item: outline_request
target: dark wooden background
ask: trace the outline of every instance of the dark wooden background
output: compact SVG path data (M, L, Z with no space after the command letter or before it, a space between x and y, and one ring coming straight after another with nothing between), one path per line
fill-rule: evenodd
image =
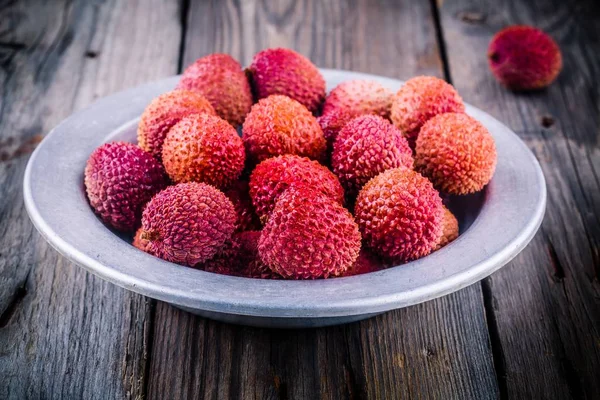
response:
M315 1L224 1L118 0L72 1L0 0L0 399L43 398L211 398L277 399L398 398L600 398L600 145L600 7L597 0L574 2L561 0ZM506 267L485 280L449 296L350 325L310 330L273 330L234 326L202 319L106 283L65 260L46 244L30 223L23 206L21 182L28 155L50 129L73 112L110 93L174 74L202 55L216 51L229 53L247 65L258 49L281 45L299 50L321 67L349 69L406 79L418 74L437 75L454 83L466 101L482 108L509 125L532 149L540 161L548 183L548 207L544 223L532 243ZM562 47L565 67L557 82L548 89L530 94L511 94L496 83L487 68L486 48L494 32L514 23L534 24L550 33Z

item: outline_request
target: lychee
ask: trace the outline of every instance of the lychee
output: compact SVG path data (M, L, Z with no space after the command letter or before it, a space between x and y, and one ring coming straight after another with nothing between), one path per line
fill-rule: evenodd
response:
M298 279L315 279L341 275L349 269L357 259L361 245L361 238L357 225L352 216L347 210L327 196L303 186L292 186L281 195L262 232L258 248L261 260L271 269L285 278Z
M236 127L242 124L253 103L253 98L248 80L239 63L228 54L211 54L197 60L185 69L177 87L178 88L197 92L204 96L211 104L218 115Z
M554 40L544 32L534 27L517 25L503 29L494 36L488 48L488 58L490 68L498 81L510 89L515 90L531 90L540 89L548 86L556 79L562 68L562 57L560 49Z
M329 153L332 151L334 142L342 128L352 119L356 116L352 113L342 109L336 109L317 118L317 120L324 134L324 136L327 142L327 152Z
M235 210L230 200L219 190L209 185L202 183L191 182L178 184L165 189L153 197L144 209L142 219L142 231L140 238L148 241L146 252L168 261L184 265L191 266L207 261L216 255L224 246L226 241L230 240L235 228L236 222Z
M227 240L224 245L220 247L216 254L210 259L195 266L197 268L209 272L232 276L243 276L243 266L239 259L240 249L240 244L234 234L231 239Z
M454 88L449 84L443 80L435 77L427 76L418 76L407 81L399 90L393 98L391 109L391 119L396 127L398 127L413 146L419 133L421 126L435 115L452 112L464 112L465 108L462 99Z
M434 247L434 251L439 249L445 246L456 239L459 235L459 225L457 220L455 216L444 206L443 229L441 238L437 245Z
M405 262L420 258L429 254L442 235L444 210L440 196L428 180L415 171L405 168L398 168L388 170L373 178L363 187L358 196L355 208L355 217L365 241L375 253L393 262Z
M148 241L142 238L141 236L144 230L140 227L136 232L133 239L132 245L137 248L143 251L146 251L146 246L148 245Z
M307 58L291 49L281 48L272 48L261 51L255 55L251 64L248 69L254 92L259 100L275 94L284 95L294 99L302 104L313 113L317 111L325 98L325 80L315 65Z
M139 224L144 206L155 194L167 186L168 181L163 168L157 160L136 145L122 142L114 142L102 145L93 152L87 162L84 174L84 181L88 198L92 207L105 223L120 231L133 232Z
M324 166L305 157L290 155L285 155L265 160L255 168L250 177L250 195L257 214L262 220L266 219L273 209L280 195L293 184L303 184L341 204L344 202L344 192L336 176Z
M379 116L373 115L364 115L352 119L340 132L334 144L331 163L334 171L349 196L354 196L367 181L386 170L398 167L412 168L413 164L412 151L402 133L388 121Z
M465 114L450 113L439 115L433 118L422 127L416 146L415 161L415 169L431 180L434 185L439 190L449 194L459 195L473 193L481 190L492 178L497 160L497 155L494 139L486 128L480 122Z
M239 180L232 185L229 190L225 191L226 196L230 199L235 208L238 219L237 220L237 231L249 231L257 229L260 229L261 225L257 215L254 210L249 192L249 183L245 180Z
M140 120L137 131L138 143L141 148L149 152L154 156L159 159L161 158L163 141L169 129L185 116L195 113L207 113L212 115L216 115L215 111L207 99L197 93L185 90L175 90L163 94L154 99L146 108L143 113Z
M303 105L288 97L279 95L274 95L261 100L253 106L243 125L243 138L249 156L256 163L271 157L287 154L293 154L319 160L324 159L326 148L326 142L322 131L316 119Z
M182 119L169 130L163 144L162 159L166 171L174 182L204 182L221 189L228 188L240 175L244 167L245 159L245 152L242 140L232 126L224 120L216 116L205 114L192 114Z
M372 114L380 116L384 118L389 118L391 105L393 96L393 92L387 89L377 82L368 80L352 80L341 83L332 90L327 97L323 106L323 114L326 115L336 110L343 110L348 112L355 116L367 114Z
M384 268L383 264L378 258L378 257L365 247L361 247L358 258L352 266L345 272L343 276L353 276L378 271Z
M281 279L281 276L270 269L267 265L263 263L259 256L258 245L260 239L261 233L260 231L246 231L236 234L236 238L240 245L240 249L238 257L242 266L242 275L249 278L272 279Z

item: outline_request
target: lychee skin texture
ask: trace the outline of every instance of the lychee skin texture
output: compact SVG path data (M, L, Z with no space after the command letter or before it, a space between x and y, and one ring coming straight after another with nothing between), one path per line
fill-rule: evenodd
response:
M323 133L316 119L303 105L288 97L279 95L274 95L259 101L253 106L243 125L243 139L249 156L255 162L259 162L271 157L287 154L293 154L319 160L325 159L326 141Z
M393 94L394 93L384 87L376 81L364 80L343 81L330 92L325 101L323 108L323 115L327 115L335 110L344 110L355 116L366 114L372 114L380 116L384 118L389 118Z
M142 220L142 239L148 240L147 252L168 261L189 266L194 266L210 259L222 249L226 241L230 240L235 228L236 222L235 210L231 202L221 191L209 185L202 183L191 182L178 184L167 188L154 196L144 209Z
M336 176L324 166L307 158L290 155L285 155L265 160L255 168L250 177L250 195L257 214L262 220L266 220L274 208L279 196L291 186L295 184L303 184L341 204L344 202L344 191Z
M562 57L560 49L554 40L544 32L531 26L511 26L497 33L493 38L488 48L488 62L491 70L500 83L513 90L533 90L545 88L555 80L562 69Z
M230 239L225 242L225 243L212 258L195 266L197 268L209 272L232 276L243 276L242 264L241 264L239 259L240 249L240 244L235 235Z
M205 114L193 114L184 118L171 128L167 134L163 146L162 158L165 169L170 177L175 182L204 182L221 189L227 188L238 179L244 167L245 159L245 152L242 140L232 126L224 120L216 116Z
M296 279L315 279L342 275L357 259L361 245L361 238L358 227L350 213L340 205L326 196L302 186L289 188L281 195L262 232L258 247L261 260L273 270L285 278Z
M497 161L497 154L494 140L490 133L480 122L465 114L450 113L436 116L424 125L417 141L415 159L415 169L431 180L437 189L448 194L461 195L477 192L489 183L494 173Z
M235 127L242 124L253 103L253 98L248 80L239 63L228 54L211 54L197 60L186 68L178 84L177 89L184 89L200 93L210 102L217 114Z
M443 80L435 77L427 76L418 76L407 81L399 90L393 98L391 109L391 119L395 126L401 130L411 145L414 145L420 129L423 124L436 115L449 112L462 113L465 109L462 99L454 88L449 84Z
M136 145L122 142L115 142L102 145L93 152L87 162L84 175L84 181L88 198L92 207L105 223L117 230L125 232L133 232L139 224L144 206L154 195L167 186L167 178L163 168L157 160Z
M367 273L374 272L384 269L382 262L370 251L362 246L358 257L354 264L345 272L343 276L352 276L359 275Z
M356 195L362 186L372 178L386 170L399 167L413 168L412 150L400 131L389 122L381 117L373 115L364 115L352 119L340 132L334 144L331 163L334 171L345 189L350 196Z
M434 251L438 250L443 247L455 240L459 235L459 225L457 220L455 216L444 206L443 228L443 232L440 240L438 244L434 247Z
M329 153L332 151L334 142L342 128L351 120L356 116L352 113L342 109L336 109L324 114L317 118L317 120L324 134L327 144L327 152Z
M255 55L251 64L248 69L255 95L260 99L277 94L287 96L294 99L302 104L313 113L317 111L325 98L325 80L315 65L306 57L292 50L284 48L274 48L261 51Z
M238 218L236 231L241 232L255 230L261 228L260 220L254 210L249 193L249 182L244 180L240 180L233 184L231 188L225 192L226 196L230 199L236 211Z
M441 198L428 180L415 171L405 168L397 168L386 171L369 181L360 192L357 199L355 209L355 217L363 237L371 249L377 254L391 261L398 262L406 262L428 255L439 241L442 234L444 212Z
M242 275L246 277L262 279L281 279L281 276L270 269L267 265L263 263L259 256L258 245L260 239L261 233L260 231L246 231L235 235L240 245L239 259L242 265Z
M207 99L197 93L185 90L176 90L163 94L154 99L146 108L143 113L140 120L137 131L138 143L141 148L147 151L160 160L162 153L162 146L166 135L170 128L178 122L185 116L196 113L207 113L211 115L216 115L215 111Z

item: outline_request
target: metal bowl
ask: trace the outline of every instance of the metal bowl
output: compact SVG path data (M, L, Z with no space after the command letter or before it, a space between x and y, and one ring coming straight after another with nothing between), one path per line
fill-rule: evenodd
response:
M228 322L267 327L311 327L338 324L359 320L393 309L409 306L451 293L478 281L502 267L520 252L534 236L543 218L546 201L545 181L537 160L523 142L508 128L481 110L467 105L467 112L485 125L496 139L499 165L491 182L482 193L453 200L451 207L461 222L461 235L453 243L422 259L374 273L350 277L310 281L261 280L226 276L183 267L154 257L135 248L123 237L112 232L95 216L87 201L83 185L83 172L87 159L94 149L106 141L123 140L134 142L138 118L145 107L154 97L173 88L179 77L171 77L101 99L86 109L73 115L50 132L30 158L24 177L24 197L27 210L33 223L47 241L64 256L100 277L127 289L171 304L199 315ZM401 81L360 73L323 69L328 88L350 79L372 79L395 91L402 85Z

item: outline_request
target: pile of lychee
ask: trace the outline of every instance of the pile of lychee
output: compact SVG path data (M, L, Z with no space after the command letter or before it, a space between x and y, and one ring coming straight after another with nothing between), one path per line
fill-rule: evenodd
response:
M259 52L245 71L231 56L216 53L199 59L185 70L176 89L154 99L140 116L137 144L118 142L103 144L91 154L85 169L85 187L92 208L107 225L116 230L133 234L133 246L167 261L215 273L254 278L281 279L315 279L363 274L424 257L458 237L458 221L444 205L448 198L481 191L492 178L497 160L494 139L483 125L465 113L464 102L452 86L439 78L422 76L408 80L395 94L376 81L358 80L342 82L327 95L324 77L307 58L289 49L277 48Z

